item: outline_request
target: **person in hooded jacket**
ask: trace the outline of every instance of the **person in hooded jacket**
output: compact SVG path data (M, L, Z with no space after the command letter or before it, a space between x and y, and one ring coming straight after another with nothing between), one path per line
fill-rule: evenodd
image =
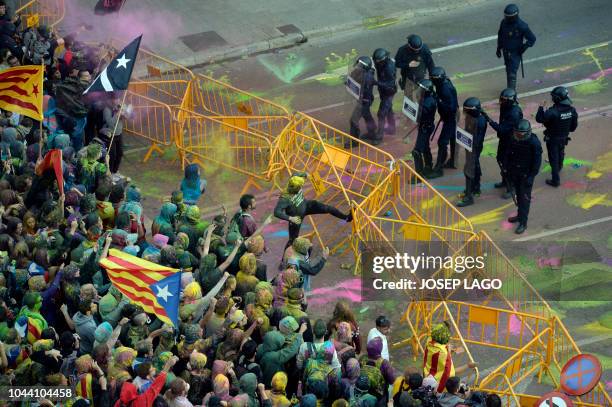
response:
M279 331L270 331L264 337L263 345L258 348L257 357L262 370L263 378L263 382L267 388L271 386L272 378L276 372L283 370L283 365L297 354L303 341L302 336L307 329L307 325L303 323L293 341L288 344L285 343L285 338Z
M166 382L166 377L168 373L178 360L177 356L171 356L164 365L161 373L157 375L150 387L143 394L138 394L138 391L135 385L130 381L124 382L122 386L119 400L114 405L114 407L123 407L127 406L132 407L148 407L152 406L154 401L160 393Z
M198 164L190 164L185 169L185 176L181 183L181 190L183 193L184 202L188 205L197 205L198 202L202 194L204 194L206 190L207 182L205 179L201 179L200 168Z

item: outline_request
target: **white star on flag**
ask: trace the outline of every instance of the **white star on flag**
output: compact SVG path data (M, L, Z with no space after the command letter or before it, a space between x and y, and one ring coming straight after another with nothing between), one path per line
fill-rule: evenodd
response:
M117 62L117 66L116 68L122 67L126 69L127 69L127 63L132 60L130 59L125 58L125 54L124 53L121 57L116 60Z
M159 286L156 287L158 291L156 295L159 298L163 298L164 302L168 302L168 297L173 296L168 290L168 285L165 285L163 288Z

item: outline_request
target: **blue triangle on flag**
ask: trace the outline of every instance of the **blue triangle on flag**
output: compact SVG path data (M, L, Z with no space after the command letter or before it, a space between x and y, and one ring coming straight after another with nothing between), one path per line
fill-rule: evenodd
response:
M176 329L179 326L178 321L179 306L181 287L181 272L176 272L169 276L150 285L150 289L155 296L160 306L164 308L168 317L173 323Z

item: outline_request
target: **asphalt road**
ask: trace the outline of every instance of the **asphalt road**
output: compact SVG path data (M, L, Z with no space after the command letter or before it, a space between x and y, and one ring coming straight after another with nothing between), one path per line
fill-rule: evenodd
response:
M525 78L518 81L519 99L527 117L534 115L541 100L549 100L549 88L565 83L581 117L579 127L567 149L561 189L552 188L543 183L549 174L545 164L535 183L528 232L520 237L536 244L546 241L591 241L600 257L594 262L603 282L612 282L611 251L612 220L611 159L612 90L609 75L612 71L612 17L609 0L521 2L521 15L537 36L537 43L525 55ZM503 62L495 57L495 41L488 38L496 34L504 3L492 1L479 6L424 18L415 21L313 42L272 54L260 55L201 69L201 71L241 88L288 106L294 111L303 111L346 132L353 101L340 83L339 76L358 55L370 55L375 48L386 47L393 55L409 33L419 33L433 51L436 64L444 67L457 87L460 103L469 96L476 96L486 103L486 108L496 118L496 99L505 85ZM493 186L500 176L494 156L496 141L490 129L490 137L481 158L483 193L474 206L465 208L464 212L478 229L485 229L502 248L511 249L517 237L504 219L515 211L511 201L503 201ZM554 303L573 335L585 350L596 353L610 370L612 357L609 349L612 327L601 322L612 310L607 297L591 303L586 285L582 304ZM338 297L353 298L347 285L351 278L349 272L338 267L346 259L337 259L327 268L336 267L333 273L322 273L313 280L314 287L337 287L335 296L321 294L321 302L313 304L313 310L321 310ZM413 125L395 109L398 122L398 135L385 138L382 148L399 158L408 158L414 138L406 145L400 140ZM451 200L458 200L457 195L463 188L462 159L459 168L434 181L434 185ZM373 311L399 314L398 307L386 304L382 308L375 304L356 304L369 328L374 317ZM263 213L274 203L263 196L259 210ZM540 272L534 267L521 270L526 274ZM396 96L395 107L401 104L400 98ZM275 230L283 229L284 225L275 225ZM609 369L604 377L610 379Z

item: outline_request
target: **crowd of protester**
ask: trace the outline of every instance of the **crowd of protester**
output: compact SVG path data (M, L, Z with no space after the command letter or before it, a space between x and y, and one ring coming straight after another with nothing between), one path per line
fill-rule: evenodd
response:
M225 213L205 221L198 206L207 186L196 165L187 166L183 182L149 223L145 218L139 188L117 174L122 156L121 123L118 98L114 95L81 96L102 65L98 51L79 42L74 34L59 38L45 27L25 29L18 15L8 14L6 5L0 0L0 71L21 64L46 64L45 111L42 133L36 120L3 110L0 122L2 161L0 191L0 386L73 386L76 396L69 405L117 406L385 406L501 406L499 397L470 391L456 376L446 374L427 364L398 373L399 363L391 362L387 340L391 322L381 315L366 339L362 337L357 319L349 303L337 302L329 320L309 318L307 304L307 270L323 268L330 251L324 250L316 261L309 256L313 244L300 236L285 252L282 271L274 274L261 257L267 249L262 231L270 218L258 225L252 214L256 199L250 195L240 197L240 211L228 219ZM183 272L178 326L170 326L132 302L112 284L105 269L99 264L112 248ZM46 152L52 149L62 150L63 195L53 173L36 171ZM428 346L450 360L450 327L441 323L434 328ZM56 405L46 400L40 400L38 405Z

